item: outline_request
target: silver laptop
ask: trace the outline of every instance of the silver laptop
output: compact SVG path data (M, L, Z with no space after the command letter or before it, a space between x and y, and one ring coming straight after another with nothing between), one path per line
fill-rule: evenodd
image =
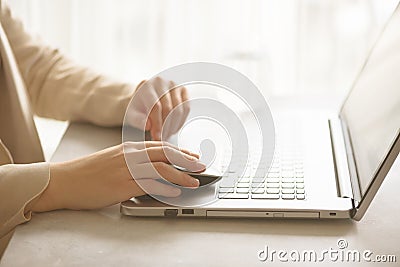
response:
M135 216L199 217L264 218L327 218L331 219L348 218L361 220L400 151L400 53L400 33L397 28L400 23L400 10L398 6L371 51L350 92L337 115L331 118L323 117L308 113L282 116L275 114L277 150L270 168L263 179L256 177L235 177L234 182L223 177L203 192L203 196L196 195L200 204L205 199L213 199L204 205L173 206L162 203L151 197L134 198L121 204L121 214ZM229 176L239 175L232 171Z

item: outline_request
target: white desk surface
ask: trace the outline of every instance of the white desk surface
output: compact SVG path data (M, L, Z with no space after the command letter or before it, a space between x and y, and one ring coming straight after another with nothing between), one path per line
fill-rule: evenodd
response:
M349 220L279 220L223 219L179 219L126 217L120 214L118 205L95 211L69 211L65 210L34 215L32 221L18 227L1 261L0 266L172 266L267 266L270 262L260 262L257 257L257 252L268 245L270 249L281 250L314 250L318 253L325 249L333 248L337 250L337 240L342 237L349 243L348 248L361 251L368 249L377 254L389 254L397 256L397 263L373 263L366 266L400 266L400 206L397 202L400 188L400 161L397 160L366 215L360 223ZM66 160L93 152L120 142L121 138L120 129L108 129L82 124L71 124L53 158L54 161ZM311 263L295 263L294 266L309 266ZM272 266L285 264L274 260ZM336 264L326 260L322 265ZM345 266L354 266L353 262ZM339 266L346 265L340 262Z

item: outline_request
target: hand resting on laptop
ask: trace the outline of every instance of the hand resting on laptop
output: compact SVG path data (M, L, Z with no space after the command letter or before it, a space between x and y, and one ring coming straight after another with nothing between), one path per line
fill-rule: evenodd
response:
M180 196L181 189L157 181L161 176L172 183L186 187L195 188L199 187L199 181L187 174L174 168L170 164L176 165L191 171L196 172L205 170L206 166L198 160L199 155L178 148L168 143L156 141L149 142L130 142L115 146L81 158L65 162L50 164L50 181L49 185L39 198L31 202L28 209L35 212L39 212L60 209L72 209L76 210L87 209L95 209L115 204L129 199L133 197L147 194L141 187L146 187L147 193L171 197ZM133 180L125 160L130 161L132 167Z

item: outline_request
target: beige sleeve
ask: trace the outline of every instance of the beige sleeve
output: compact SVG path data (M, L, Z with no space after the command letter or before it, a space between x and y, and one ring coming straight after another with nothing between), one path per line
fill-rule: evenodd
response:
M7 5L3 4L1 8L1 22L7 35L30 96L31 102L36 114L40 116L54 118L60 120L85 121L104 126L112 126L121 125L126 108L132 95L134 87L129 84L118 82L92 71L87 68L77 65L63 55L57 50L44 45L39 41L30 36L25 30L21 22L13 17Z
M0 240L16 227L18 225L31 219L31 212L25 211L25 206L33 199L42 193L45 189L49 181L49 163L34 163L32 164L9 164L0 166Z

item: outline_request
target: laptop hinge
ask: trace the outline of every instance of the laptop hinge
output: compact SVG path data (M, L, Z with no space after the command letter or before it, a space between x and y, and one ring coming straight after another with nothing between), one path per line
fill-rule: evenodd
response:
M331 135L332 151L334 160L336 177L336 186L339 197L350 198L359 201L361 196L360 191L357 175L356 178L356 184L351 176L357 174L357 172L354 173L351 166L354 159L353 157L352 150L349 151L344 132L343 125L339 118L334 118L329 120L329 127Z
M348 166L347 155L345 148L345 144L342 131L341 124L338 118L328 120L331 140L333 160L335 171L337 194L339 197L348 198L353 198L353 192L351 183L350 174Z
M342 119L339 118L339 122L341 123L341 129L344 143L344 147L346 152L346 156L347 160L348 170L350 177L350 181L352 190L353 198L355 206L357 206L359 202L360 202L362 197L361 190L360 182L357 170L356 163L353 152L353 148L351 140L350 135L346 122Z

